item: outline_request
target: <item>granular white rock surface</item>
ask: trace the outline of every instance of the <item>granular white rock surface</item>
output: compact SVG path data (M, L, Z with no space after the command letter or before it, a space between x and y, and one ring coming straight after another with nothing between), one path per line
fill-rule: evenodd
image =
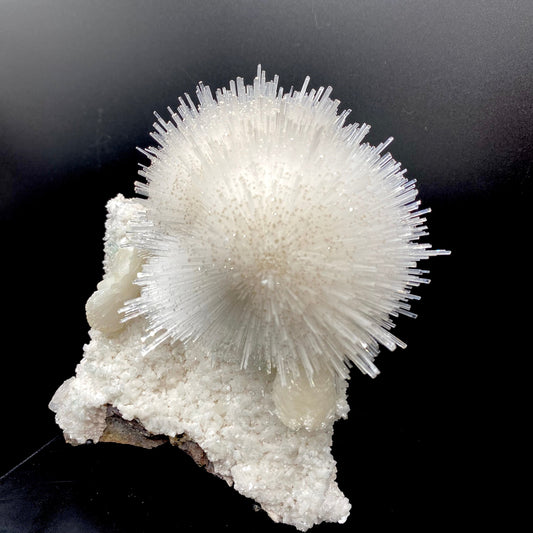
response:
M184 350L180 344L164 344L142 356L142 336L147 333L143 319L129 321L121 330L110 334L92 328L90 332L91 342L84 347L84 356L76 370L76 375L65 382L57 391L50 404L67 440L74 444L85 443L88 439L97 442L105 429L106 405L115 406L126 420L137 419L150 433L174 436L185 433L204 450L215 472L242 494L255 500L273 520L292 525L302 532L323 521L344 523L348 516L351 505L336 484L336 464L331 454L334 418L347 417L346 386L339 386L336 416L317 431L291 430L279 420L272 397L273 375L253 369L242 370L232 361L213 361L205 353L197 353L194 347ZM108 203L104 267L106 283L104 289L121 282L113 279L114 258L120 248L128 250L127 226L140 208L137 203L120 195Z

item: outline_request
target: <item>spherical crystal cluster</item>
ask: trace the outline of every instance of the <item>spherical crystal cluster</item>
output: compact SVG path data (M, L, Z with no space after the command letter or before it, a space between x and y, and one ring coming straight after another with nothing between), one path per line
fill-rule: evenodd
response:
M429 210L420 210L415 183L385 150L391 139L375 147L362 142L370 126L345 123L350 110L339 112L339 101L330 99L331 87L308 90L308 77L299 91L283 91L276 76L269 82L260 66L252 85L245 85L241 77L213 93L201 83L197 87L198 108L187 94L168 122L158 116L153 137L159 146L141 150L151 162L139 172L146 180L136 184L145 212L135 227L133 239L147 256L137 280L141 295L125 305L126 319L141 315L147 319L146 351L168 339L198 346L207 356L238 359L243 367L251 366L279 372L283 384L302 374L310 380L325 370L336 376L347 377L351 364L373 377L379 372L373 363L381 344L391 350L405 345L391 333L392 319L400 314L414 316L410 309L412 288L427 281L416 263L440 252L419 241L426 233L424 214Z

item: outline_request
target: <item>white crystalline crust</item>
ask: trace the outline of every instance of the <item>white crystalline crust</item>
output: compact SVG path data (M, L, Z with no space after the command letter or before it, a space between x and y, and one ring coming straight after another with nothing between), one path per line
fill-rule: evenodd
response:
M333 419L318 431L293 431L283 424L275 413L276 408L272 397L273 375L253 369L241 370L235 361L215 361L196 350L192 344L185 352L181 344L163 343L146 355L142 355L142 338L146 326L142 317L128 322L123 329L110 335L94 329L90 331L91 341L84 349L84 356L77 368L75 377L68 380L59 388L50 404L67 439L74 443L83 443L90 439L97 443L105 427L106 403L115 406L126 420L137 419L152 433L173 436L185 433L205 451L216 472L241 493L257 501L274 520L289 524L303 531L323 521L345 522L351 506L336 484L336 465L330 451L333 431ZM107 278L113 277L114 258L120 246L128 246L126 231L129 221L141 207L120 195L108 203L109 215L106 226L105 264ZM347 415L346 386L344 381L339 386L335 418Z

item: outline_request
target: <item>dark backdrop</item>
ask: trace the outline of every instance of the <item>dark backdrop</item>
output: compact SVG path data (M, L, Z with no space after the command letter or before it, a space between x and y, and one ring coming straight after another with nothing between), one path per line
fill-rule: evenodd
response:
M74 372L88 338L83 306L100 278L106 200L120 192L131 197L141 156L134 147L149 145L153 110L163 113L201 80L216 89L241 74L250 83L260 61L270 77L279 73L283 87L299 86L308 73L313 87L332 84L335 97L352 110L351 120L372 124L368 140L375 145L393 135L392 153L418 182L423 207L432 207L429 223L433 247L450 249L453 255L428 261L432 283L419 291L423 298L416 306L418 320L399 319L397 334L409 344L407 351L383 352L377 362L382 373L375 381L353 372L350 388L351 417L336 424L334 451L339 466L339 485L354 504L347 528L368 531L384 524L432 530L440 523L491 520L505 508L501 501L515 482L499 480L503 473L520 474L520 467L510 467L519 439L510 414L517 411L518 377L524 373L524 313L518 305L528 291L523 260L530 238L525 233L531 176L532 118L532 3L528 1L366 1L272 0L268 1L4 0L0 5L0 156L3 292L1 383L2 405L1 476L59 433L47 404L56 388ZM233 530L244 524L252 530L275 531L269 519L218 480L200 471L178 450L145 451L106 445L70 448L57 439L2 480L1 531L157 531L174 526L198 531L202 527ZM325 525L320 531L344 529ZM512 443L512 455L501 446Z

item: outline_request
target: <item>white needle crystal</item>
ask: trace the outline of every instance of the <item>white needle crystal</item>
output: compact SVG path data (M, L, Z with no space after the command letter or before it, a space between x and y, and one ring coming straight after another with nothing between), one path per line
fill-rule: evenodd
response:
M381 345L391 350L406 345L391 333L394 318L401 314L413 317L410 305L413 288L428 281L417 262L446 252L419 241L428 234L415 183L385 150L392 138L375 147L362 142L370 126L345 123L350 110L339 112L339 101L330 99L331 87L308 90L309 77L299 91L285 91L259 67L253 85L246 86L240 77L214 94L200 82L197 90L198 108L187 94L169 122L158 116L153 137L159 146L141 150L150 160L140 173L146 181L135 183L140 198L128 201L120 195L108 203L103 280L86 305L91 338L76 374L59 388L50 405L69 443L104 440L107 409L111 406L126 420L141 424L147 432L172 438L185 434L201 448L214 472L261 505L274 520L291 524L303 531L322 521L345 522L351 506L335 483L336 467L330 451L334 421L347 416L346 387L351 365L373 377L379 374L374 362Z

